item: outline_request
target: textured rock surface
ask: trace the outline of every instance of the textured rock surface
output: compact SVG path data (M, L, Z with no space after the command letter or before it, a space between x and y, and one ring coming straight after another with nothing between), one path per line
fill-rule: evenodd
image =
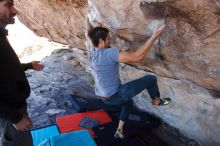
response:
M219 122L220 118L219 115L220 107L219 109L220 103L220 99L215 99L203 88L197 86L188 81L184 80L176 80L159 76L158 81L162 97L167 96L172 97L172 102L169 106L159 107L152 107L148 93L146 91L133 99L137 106L143 110L147 111L160 117L167 123L172 126L178 128L180 132L188 137L196 140L202 145L206 145L219 146L220 142L218 138L220 135L218 130L220 126ZM122 76L126 77L126 81L134 79L148 73L144 72L141 72L136 69L132 67L127 66L123 67Z
M156 42L155 47L142 63L135 65L140 68L152 71L162 76L168 76L172 78L190 80L208 89L220 91L220 82L219 84L220 76L220 51L219 47L220 45L219 41L220 35L220 2L216 0L209 1L205 0L164 0L161 3L152 1L149 5L150 0L145 0L145 2L129 0L123 0L119 1L115 0L109 1L103 1L89 0L90 20L93 25L102 25L108 27L117 38L113 40L114 45L124 50L128 49L135 50L149 37L152 31L159 25L163 24L165 20L167 28L160 40L160 44ZM166 20L164 19L166 15Z
M57 50L49 57L44 58L41 62L46 66L42 71L38 72L31 70L27 72L28 78L32 91L30 96L28 99L28 110L31 118L33 122L34 128L44 127L48 125L55 124L55 119L57 116L61 116L70 114L78 112L75 104L72 99L72 95L84 97L95 98L93 88L89 87L87 83L86 77L86 73L83 66L77 61L75 61L71 50Z
M84 23L87 5L87 0L32 0L15 0L15 4L19 13L19 17L21 21L36 33L40 36L47 37L52 40L63 44L67 44L75 47L84 48L84 27L85 29Z
M161 38L160 43L155 44L155 47L142 63L136 65L141 69L150 70L162 76L166 76L178 79L183 79L190 80L208 89L220 91L220 70L219 57L220 51L219 47L220 27L220 2L217 0L162 0L158 1L152 0L135 0L123 0L119 1L115 0L109 1L89 0L88 5L86 0L80 1L74 0L70 1L66 0L41 0L37 1L25 0L16 0L16 5L20 14L19 16L23 22L39 35L48 37L52 40L73 46L85 49L85 39L84 35L85 27L84 23L86 12L89 5L89 14L90 20L93 25L102 25L107 27L111 30L114 37L112 41L115 45L123 50L135 50L149 37L151 33L156 27L164 22L164 16L166 19L167 29ZM152 2L150 5L146 2Z
M124 66L121 74L124 82L140 77L148 71L152 72L158 75L159 86L161 87L162 95L171 96L173 101L171 105L166 107L153 108L148 101L144 97L148 96L145 92L134 99L135 103L142 109L150 112L158 116L171 125L180 130L181 133L198 141L201 145L212 146L216 146L220 145L219 137L220 121L219 113L220 111L220 62L220 4L219 0L143 0L113 0L109 1L105 0L93 0L83 1L55 1L47 0L43 1L17 0L16 5L20 13L20 17L25 24L40 35L48 37L53 40L76 47L84 48L85 39L84 34L85 29L84 22L84 17L88 8L89 20L93 26L101 25L110 29L112 37L112 46L118 47L122 50L136 50L151 34L159 25L166 23L166 30L160 39L160 43L156 43L148 56L142 62L131 67L127 65ZM86 52L76 49L74 53L82 64L86 64ZM55 112L53 113L62 112L62 110L55 109L47 113ZM68 60L69 57L63 58Z

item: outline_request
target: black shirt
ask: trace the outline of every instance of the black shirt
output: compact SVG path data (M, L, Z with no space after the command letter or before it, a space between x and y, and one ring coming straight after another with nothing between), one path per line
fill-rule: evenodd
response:
M26 77L25 74L24 70L31 69L32 67L31 63L25 64L21 64L16 54L9 43L6 36L7 34L7 30L5 29L0 29L0 118L4 119L13 123L16 123L20 121L22 117L22 115L18 110L26 105L26 99L29 97L30 93L30 87Z

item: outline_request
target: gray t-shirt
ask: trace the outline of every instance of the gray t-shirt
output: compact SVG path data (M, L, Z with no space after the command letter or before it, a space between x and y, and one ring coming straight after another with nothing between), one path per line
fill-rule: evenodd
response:
M121 83L119 76L119 64L118 60L119 54L119 50L116 48L108 48L98 49L94 48L90 53L90 61L92 72L93 77L95 82L95 92L97 96L105 97L109 97L116 93Z

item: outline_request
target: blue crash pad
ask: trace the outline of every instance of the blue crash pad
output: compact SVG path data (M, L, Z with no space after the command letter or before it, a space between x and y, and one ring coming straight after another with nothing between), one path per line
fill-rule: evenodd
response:
M57 126L51 126L47 127L31 131L31 133L33 141L33 145L36 146L51 146L50 143L49 138L50 140L50 137L56 136L60 134L58 129Z
M97 146L96 144L87 130L79 130L81 131L77 131L73 132L60 135L55 136L50 138L51 146Z

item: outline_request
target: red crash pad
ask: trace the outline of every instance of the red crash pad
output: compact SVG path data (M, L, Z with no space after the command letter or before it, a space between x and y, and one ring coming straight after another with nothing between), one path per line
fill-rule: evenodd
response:
M70 115L59 117L56 118L56 122L58 127L60 131L60 133L66 133L75 131L80 130L88 130L93 138L95 136L94 132L90 129L86 128L80 126L80 122L84 119L83 118L87 117L95 119L99 121L99 125L100 125L111 122L112 120L108 114L104 111L103 110L100 110L96 111L91 111L82 113L78 113Z

